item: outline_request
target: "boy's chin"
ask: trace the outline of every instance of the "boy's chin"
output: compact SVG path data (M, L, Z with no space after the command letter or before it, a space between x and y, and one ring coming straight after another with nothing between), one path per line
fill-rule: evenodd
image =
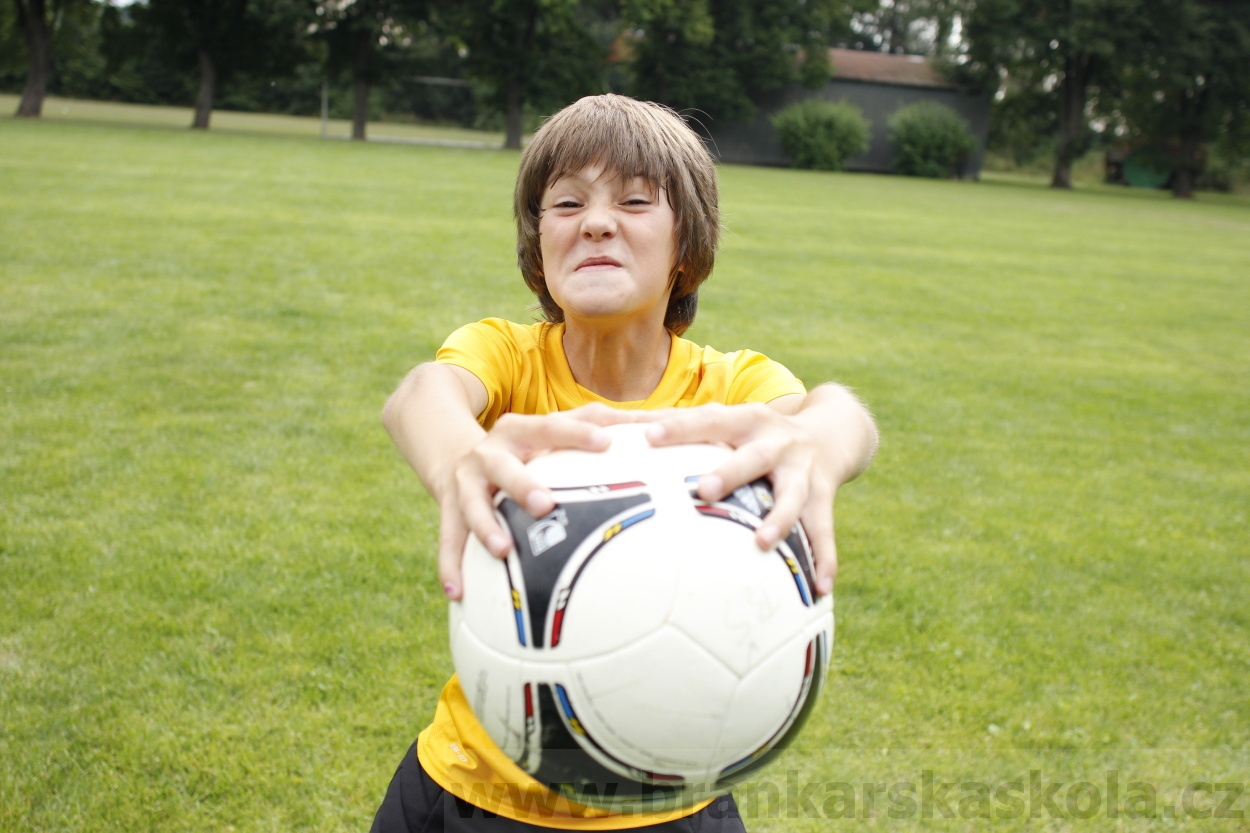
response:
M658 328L663 329L663 312L658 315L654 309L604 300L599 302L589 301L562 306L566 322L575 326L582 324L598 327L617 325L624 327L630 327L653 324Z

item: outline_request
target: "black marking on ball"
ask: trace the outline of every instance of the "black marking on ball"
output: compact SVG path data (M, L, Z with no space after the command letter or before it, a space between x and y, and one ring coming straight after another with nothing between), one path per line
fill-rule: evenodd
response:
M626 778L608 769L586 751L570 730L557 698L550 685L538 684L538 696L543 750L540 764L531 774L539 781L575 802L592 806L610 806L614 804L648 805L673 801L674 794L680 791L680 785L651 784Z
M579 546L597 529L616 515L630 508L650 501L650 495L643 493L625 497L558 504L555 510L543 519L535 519L512 499L504 496L496 508L513 537L522 574L531 626L530 631L535 648L546 648L545 625L555 585L562 570ZM562 512L565 521L563 538L535 555L528 532L531 527L544 522L550 522Z

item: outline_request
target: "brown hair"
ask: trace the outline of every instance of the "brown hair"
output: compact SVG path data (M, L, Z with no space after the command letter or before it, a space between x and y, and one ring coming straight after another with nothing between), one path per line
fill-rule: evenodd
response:
M522 156L513 200L518 234L518 264L528 287L536 294L545 319L559 323L565 317L547 289L543 273L539 234L540 205L544 191L557 180L595 163L624 177L641 177L664 193L675 214L677 255L670 277L671 293L664 326L678 335L686 331L697 312L697 289L712 271L720 230L717 183L714 162L699 136L669 107L613 94L585 97L556 113L540 128Z

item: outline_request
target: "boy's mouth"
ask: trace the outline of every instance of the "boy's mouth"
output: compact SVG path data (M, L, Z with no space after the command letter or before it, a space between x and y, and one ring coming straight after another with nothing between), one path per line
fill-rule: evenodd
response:
M578 270L595 267L620 267L621 264L613 258L598 256L585 259L575 268Z

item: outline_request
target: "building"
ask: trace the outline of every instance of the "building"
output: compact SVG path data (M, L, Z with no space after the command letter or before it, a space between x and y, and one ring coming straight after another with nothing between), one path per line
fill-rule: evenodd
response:
M964 170L964 176L976 178L981 170L989 124L990 99L972 95L944 77L922 56L888 54L846 49L830 49L833 76L823 88L815 90L796 85L777 92L758 103L759 111L753 121L709 123L705 125L712 141L712 150L722 162L746 164L784 166L790 165L770 118L789 104L811 97L832 101L845 100L860 108L872 126L868 151L847 160L847 171L888 172L892 169L893 156L888 135L888 119L900 108L919 101L935 101L950 107L967 121L977 145Z

